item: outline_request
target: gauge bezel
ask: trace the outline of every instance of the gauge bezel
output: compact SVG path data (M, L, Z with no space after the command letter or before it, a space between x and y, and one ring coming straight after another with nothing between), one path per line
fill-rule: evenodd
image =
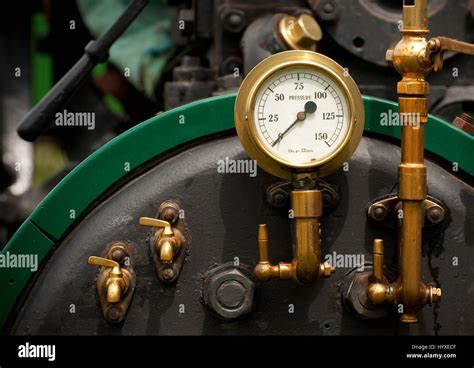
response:
M361 139L364 127L364 108L361 94L355 82L343 67L333 60L316 52L299 50L278 53L269 57L257 65L245 78L238 92L234 111L237 133L242 144L251 159L255 159L261 168L275 176L285 179L293 179L294 173L305 172L315 172L320 178L332 173L342 166L345 161L353 154ZM266 147L265 143L261 141L256 130L254 112L257 94L260 90L271 77L287 69L294 69L301 68L312 69L328 77L335 83L342 92L347 102L349 118L349 128L343 141L335 151L320 160L304 164L294 164L277 156Z

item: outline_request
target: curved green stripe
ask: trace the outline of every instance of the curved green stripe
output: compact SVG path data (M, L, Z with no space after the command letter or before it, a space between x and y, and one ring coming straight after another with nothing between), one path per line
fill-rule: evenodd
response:
M39 263L67 231L74 222L96 199L121 178L151 159L175 147L195 139L234 128L233 111L235 94L201 100L172 110L154 117L140 124L112 140L82 162L53 189L34 211L16 233L2 252L12 254L37 253ZM474 176L474 161L470 160L467 154L474 146L474 138L439 119L430 116L426 134L426 149L452 162L458 162L460 168ZM4 325L10 311L32 274L29 269L15 268L0 268L0 326ZM364 97L366 113L366 131L398 138L401 130L397 127L380 126L381 113L397 112L397 104L376 98Z

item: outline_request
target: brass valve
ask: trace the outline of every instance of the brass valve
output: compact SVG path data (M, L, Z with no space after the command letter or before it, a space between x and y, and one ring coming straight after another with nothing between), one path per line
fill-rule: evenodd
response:
M110 268L110 271L104 270L100 272L108 272L107 276L103 278L104 281L100 287L106 291L106 298L108 303L117 303L121 301L122 296L127 292L130 282L130 274L126 270L122 270L118 262L105 258L93 256L90 256L88 260L88 264L99 266L106 268Z
M315 50L317 42L319 42L322 38L322 31L316 20L311 16L307 14L303 14L297 17L286 15L283 16L278 25L278 32L284 43L293 50Z
M184 211L176 201L170 200L166 200L160 204L159 210L157 218L140 217L139 224L145 226L153 228L149 237L147 243L150 248L152 258L159 278L163 283L170 284L175 283L178 279L185 261L187 252L186 251L190 247L189 234L183 215Z
M178 229L174 229L169 222L162 220L151 218L145 217L141 217L139 221L140 225L160 228L163 230L158 230L155 235L155 246L160 255L160 261L168 263L172 263L175 256L179 251L184 241L184 239L181 233Z
M426 51L424 56L425 62L434 66L434 71L437 72L442 70L444 60L444 56L445 52L449 51L471 55L474 55L474 45L472 44L457 40L444 37L435 37L428 41Z
M369 282L367 293L369 300L375 305L381 305L387 302L390 302L399 305L402 301L403 295L401 290L403 286L400 278L392 285L388 284L384 279L383 267L384 261L384 243L382 239L375 239L373 245L373 267L372 276ZM420 298L417 293L412 294L413 299L417 301L409 312L417 311L420 308L425 304L439 303L441 298L441 289L433 286L428 286L421 282ZM416 317L410 313L404 313L401 318L402 322L416 322Z
M96 281L96 287L103 315L107 322L114 324L118 323L124 320L126 314L134 294L136 283L136 276L131 263L131 253L133 248L133 244L129 242L116 241L106 247L103 253L105 258L92 256L88 258L88 263L92 265L101 266L100 271Z

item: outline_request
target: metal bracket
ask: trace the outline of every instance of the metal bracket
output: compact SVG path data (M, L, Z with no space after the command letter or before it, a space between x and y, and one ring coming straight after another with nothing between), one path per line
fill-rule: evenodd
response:
M271 206L278 209L284 208L290 205L290 195L292 190L294 190L293 181L280 181L270 185L265 190L265 202ZM335 207L339 200L339 196L336 190L328 183L318 178L317 183L317 189L322 192L323 208L327 209Z
M380 223L389 228L395 228L398 221L397 220L401 210L401 201L398 195L390 195L386 196L380 197L369 203L366 208L367 216L374 221ZM424 217L423 216L424 222L423 227L430 227L442 223L446 216L447 209L443 202L429 195L423 202L422 206Z

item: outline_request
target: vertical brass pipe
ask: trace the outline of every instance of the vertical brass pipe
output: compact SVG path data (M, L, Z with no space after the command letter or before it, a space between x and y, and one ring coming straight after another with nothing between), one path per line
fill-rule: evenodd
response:
M428 103L429 85L424 77L433 70L433 65L422 58L426 53L428 43L425 37L429 33L427 0L404 0L403 9L403 21L402 38L395 48L387 52L387 60L391 61L403 78L397 86L401 127L401 162L398 169L399 197L401 201L402 217L399 232L399 279L388 288L378 280L373 284L369 286L368 292L369 298L378 305L384 301L391 301L403 306L403 311L400 321L410 323L417 322L416 313L423 305L432 300L439 300L440 289L430 288L421 281L422 216L422 205L427 196L427 190L426 167L424 163L424 127L428 120ZM377 256L374 250L374 279L378 278L380 270L375 270L375 260Z
M398 298L404 307L404 312L401 317L401 321L409 323L416 322L416 311L424 302L424 291L425 287L421 280L421 256L422 234L422 204L427 195L426 168L424 161L424 125L427 121L427 98L421 97L399 97L399 111L402 123L402 156L399 168L399 196L402 201L401 250L400 288Z
M384 244L382 239L376 239L374 240L373 249L373 281L376 283L382 283L383 281L383 275L384 253Z
M404 0L403 13L403 19L404 31L408 31L413 30L417 31L421 29L428 30L428 7L427 0L413 0L410 2L414 2L414 5L409 5L407 0Z
M265 224L261 224L259 225L258 236L259 256L260 262L269 262L268 249L268 234L267 225Z
M315 280L320 275L320 260L321 256L320 243L320 219L322 215L322 193L318 190L300 190L291 192L291 206L294 216L295 247L296 277L300 283L309 283Z

